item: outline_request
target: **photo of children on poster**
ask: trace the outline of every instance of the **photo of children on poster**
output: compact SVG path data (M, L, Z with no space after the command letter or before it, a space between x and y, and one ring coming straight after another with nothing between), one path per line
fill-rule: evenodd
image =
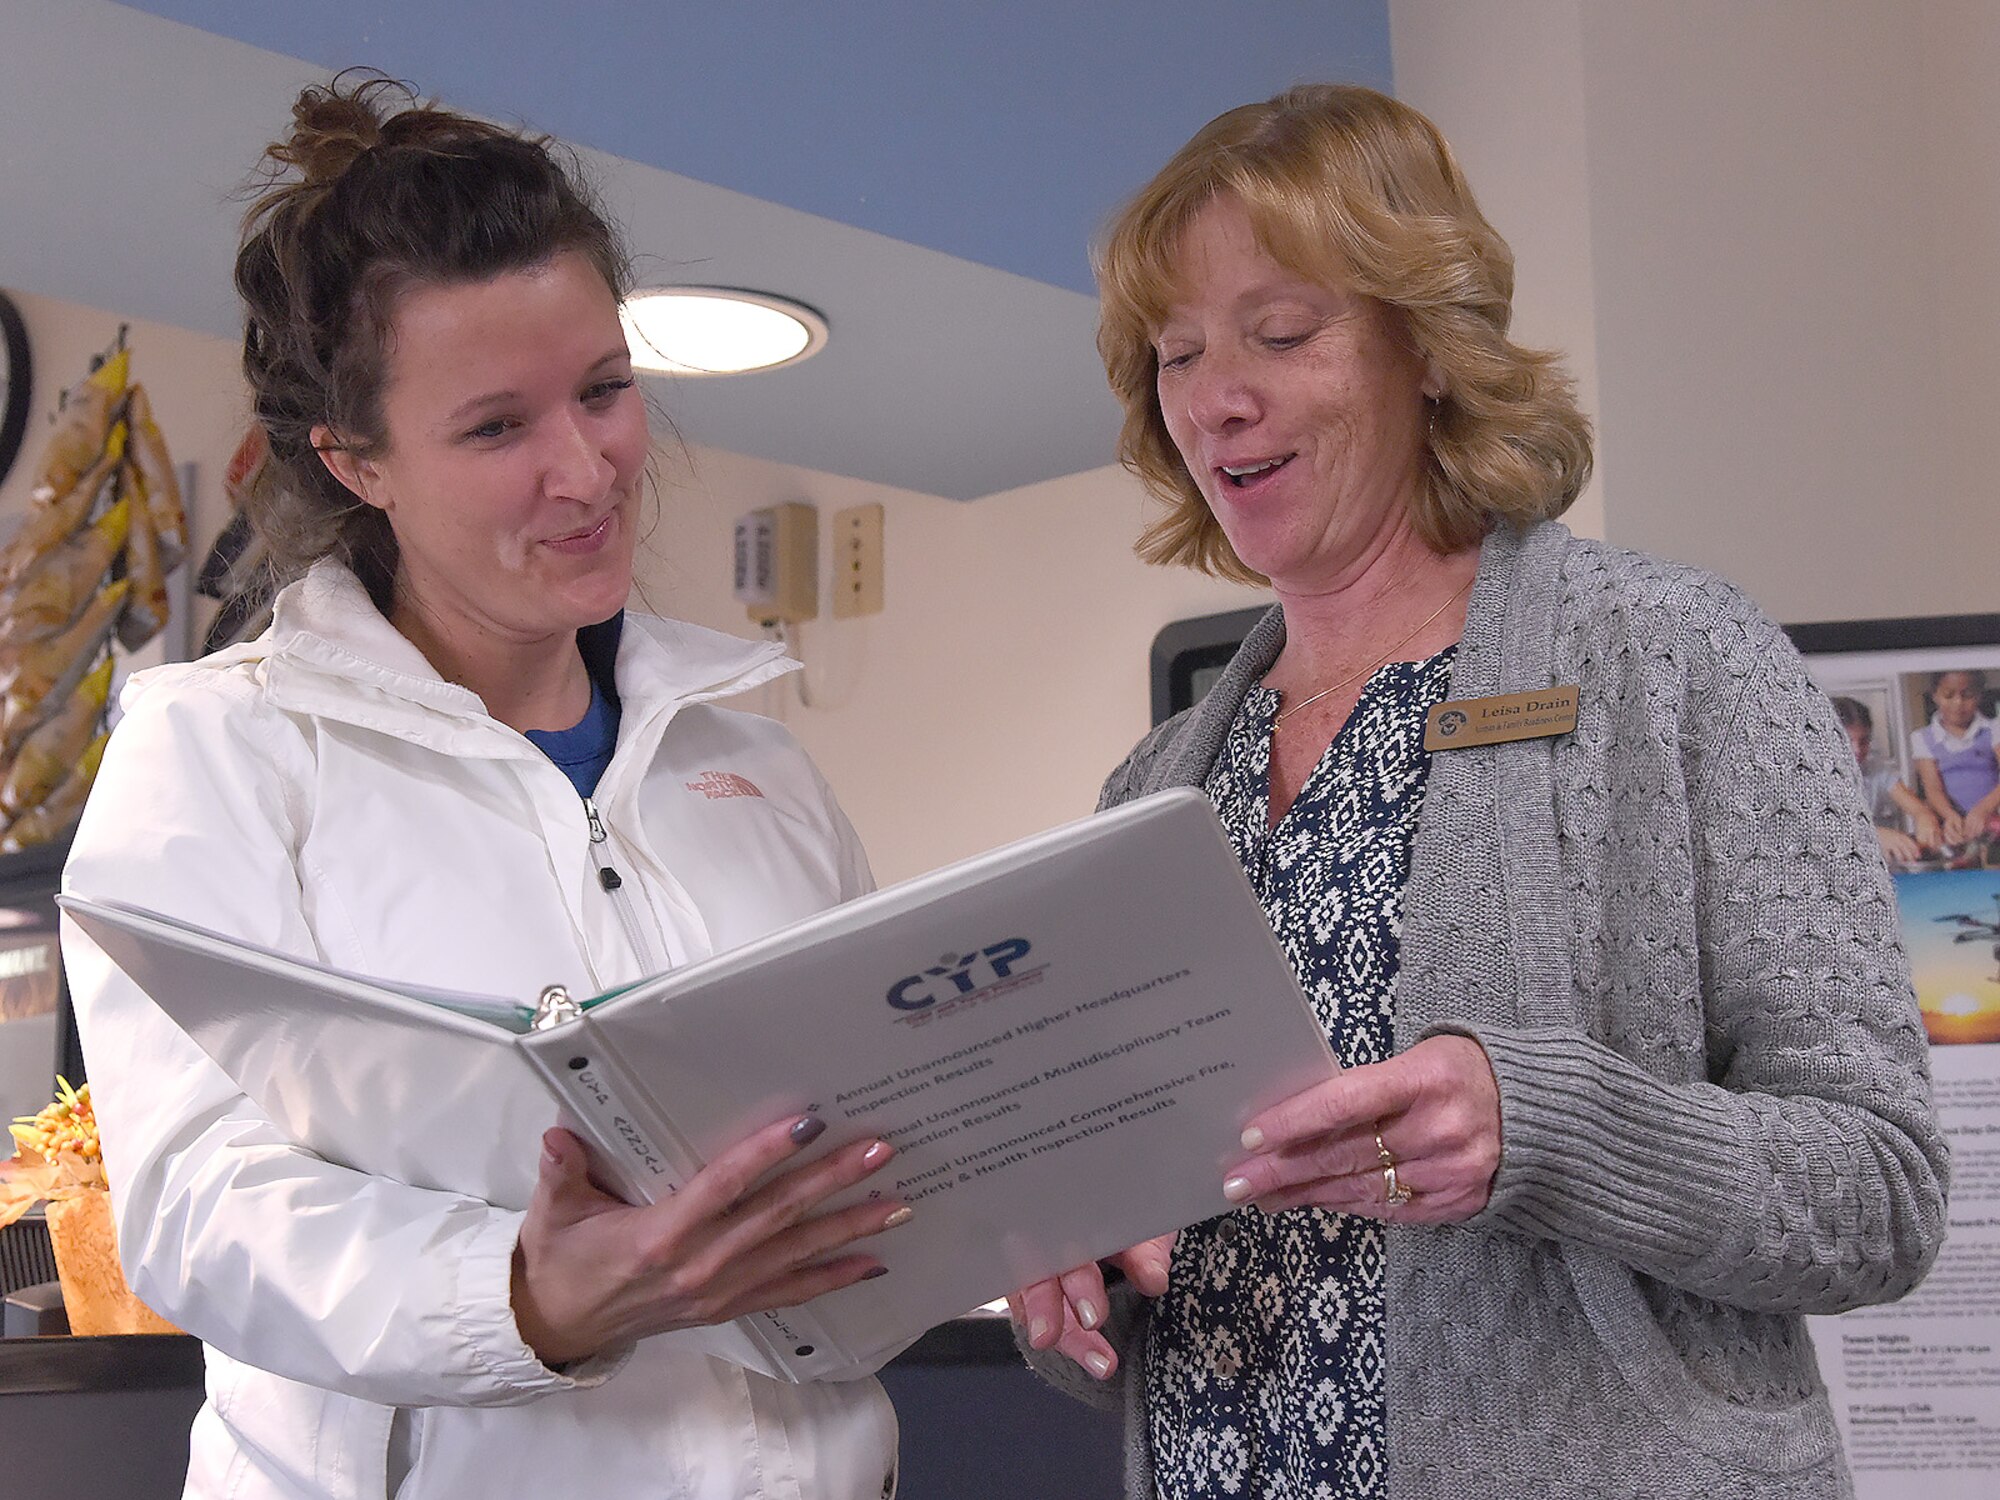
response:
M1953 1150L1949 1237L1930 1277L1902 1302L1813 1321L1814 1339L1853 1467L1858 1500L1971 1500L2000 1494L2000 735L2000 628L1987 645L1808 652L1807 662L1853 745L1870 817L1890 870L1922 1018L1930 1041L1936 1106Z

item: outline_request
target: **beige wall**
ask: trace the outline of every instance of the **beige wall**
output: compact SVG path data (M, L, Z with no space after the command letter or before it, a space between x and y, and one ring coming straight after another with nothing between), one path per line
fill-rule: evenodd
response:
M1986 541L1985 548L1967 548L1975 573L1984 572L1969 588L1955 581L1950 599L1970 594L1969 608L2000 611L2000 569L1993 564L1994 542L2000 539L2000 488L1993 456L1996 409L2000 409L2000 5L1990 0L1929 0L1921 9L1919 68L1930 84L1919 97L1922 143L1918 163L1930 216L1936 272L1933 287L1939 343L1940 425L1943 429L1941 491L1970 524L1969 537Z
M1492 7L1455 0L1392 0L1399 88L1451 134L1487 211L1518 251L1517 335L1565 350L1603 433L1602 484L1572 514L1577 529L1721 567L1790 619L2000 609L1992 579L1995 503L1983 436L2000 383L2000 47L2000 8L1969 0L1892 5L1841 0L1814 9L1825 25L1785 24L1792 8L1639 0L1619 8L1542 0ZM786 684L748 704L787 719L839 790L888 881L1086 812L1104 773L1148 725L1147 647L1165 622L1256 602L1253 592L1139 564L1129 553L1143 504L1135 482L1109 468L962 505L711 451L665 455L663 509L640 560L640 588L651 607L747 635L755 631L729 594L730 522L741 511L787 499L815 503L824 522L841 506L879 499L887 511L887 611L873 620L811 622L799 632L812 708ZM196 525L204 540L222 521L218 481L243 413L230 342L139 323L129 336L177 457L197 462ZM39 362L41 411L116 329L113 316L22 294ZM0 510L20 504L24 475L0 490Z
M1129 550L1141 520L1142 492L1124 472L1109 467L963 505L715 452L696 452L687 464L667 457L663 514L641 553L639 590L656 609L739 634L756 633L729 593L731 523L741 511L794 499L818 506L822 529L843 506L879 500L885 507L885 611L862 620L809 622L797 635L813 708L802 705L793 681L776 684L747 702L789 723L836 787L885 883L1089 812L1102 779L1150 724L1148 651L1158 628L1177 618L1254 605L1264 597L1250 590L1139 563Z
M743 511L789 499L817 505L823 529L837 508L879 500L886 508L885 613L857 621L811 621L797 635L814 707L803 706L792 680L753 696L742 705L785 719L836 786L886 883L1088 812L1101 779L1150 724L1148 652L1153 635L1169 620L1258 602L1256 593L1176 571L1144 568L1129 551L1142 514L1139 487L1117 468L1096 471L964 504L722 453L662 446L660 513L642 547L637 580L643 606L746 636L757 632L730 593L733 519ZM227 517L219 480L248 412L233 342L137 321L128 329L135 377L146 384L176 461L194 461L193 530L204 548ZM117 333L115 314L17 292L37 361L37 432L60 393ZM24 506L41 443L32 436L21 463L0 490L0 528ZM197 600L195 618L205 623L211 607ZM155 645L135 665L158 658Z
M1517 262L1512 337L1527 346L1561 350L1583 410L1595 418L1600 410L1584 109L1584 74L1578 0L1512 0L1503 24L1460 3L1391 0L1391 33L1397 96L1427 114L1448 138L1486 216L1512 247ZM1614 459L1600 433L1594 479L1564 521L1581 535L1605 536L1603 489Z
M1551 327L1591 373L1605 462L1602 524L1612 540L1715 567L1735 577L1782 620L1831 619L2000 610L1994 562L1996 494L1983 436L2000 395L2000 360L1990 331L2000 326L2000 9L1980 0L1822 0L1810 5L1745 5L1736 0L1518 0L1499 8L1448 0L1390 0L1399 90L1436 114L1468 160L1476 187L1522 258L1524 296L1535 295L1536 259L1555 266Z

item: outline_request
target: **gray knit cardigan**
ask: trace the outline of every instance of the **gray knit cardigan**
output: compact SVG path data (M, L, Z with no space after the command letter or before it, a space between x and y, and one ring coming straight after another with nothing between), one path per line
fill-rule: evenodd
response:
M1931 1111L1927 1053L1886 874L1860 801L1850 744L1784 634L1737 591L1711 575L1579 539L1552 522L1524 532L1501 526L1485 543L1449 694L1458 699L1578 683L1581 717L1572 735L1436 754L1411 859L1394 1002L1398 1049L1443 1031L1480 1042L1499 1081L1504 1145L1488 1208L1461 1226L1389 1226L1384 1284L1390 1500L1851 1496L1853 1491L1802 1318L1897 1298L1921 1279L1944 1235L1947 1153ZM1256 627L1207 699L1150 734L1106 783L1102 806L1168 787L1203 785L1241 703L1283 647L1282 617L1275 609ZM1099 1385L1058 1355L1031 1356L1042 1375L1086 1401L1125 1407L1129 1496L1152 1500L1145 1392L1146 1304L1118 1288L1110 1331L1124 1358L1114 1380Z

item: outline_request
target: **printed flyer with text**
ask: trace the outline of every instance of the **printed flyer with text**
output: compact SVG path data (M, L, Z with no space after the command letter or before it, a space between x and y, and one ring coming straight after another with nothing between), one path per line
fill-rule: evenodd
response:
M1813 1336L1853 1469L1858 1500L1990 1500L2000 1493L2000 755L1995 722L2000 702L2000 640L1988 645L1912 646L1806 654L1814 679L1832 700L1856 754L1879 839L1892 874L1917 997L1931 1048L1935 1103L1953 1153L1948 1239L1931 1274L1913 1294L1891 1305L1812 1320Z

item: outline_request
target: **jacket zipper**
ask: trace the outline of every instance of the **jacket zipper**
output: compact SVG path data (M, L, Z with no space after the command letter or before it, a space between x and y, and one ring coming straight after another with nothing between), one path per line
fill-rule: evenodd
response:
M592 796L584 796L582 800L588 824L591 853L600 887L608 896L642 965L644 975L649 977L665 970L666 962L656 951L635 907L635 897L624 889L626 881L611 862L607 831Z

